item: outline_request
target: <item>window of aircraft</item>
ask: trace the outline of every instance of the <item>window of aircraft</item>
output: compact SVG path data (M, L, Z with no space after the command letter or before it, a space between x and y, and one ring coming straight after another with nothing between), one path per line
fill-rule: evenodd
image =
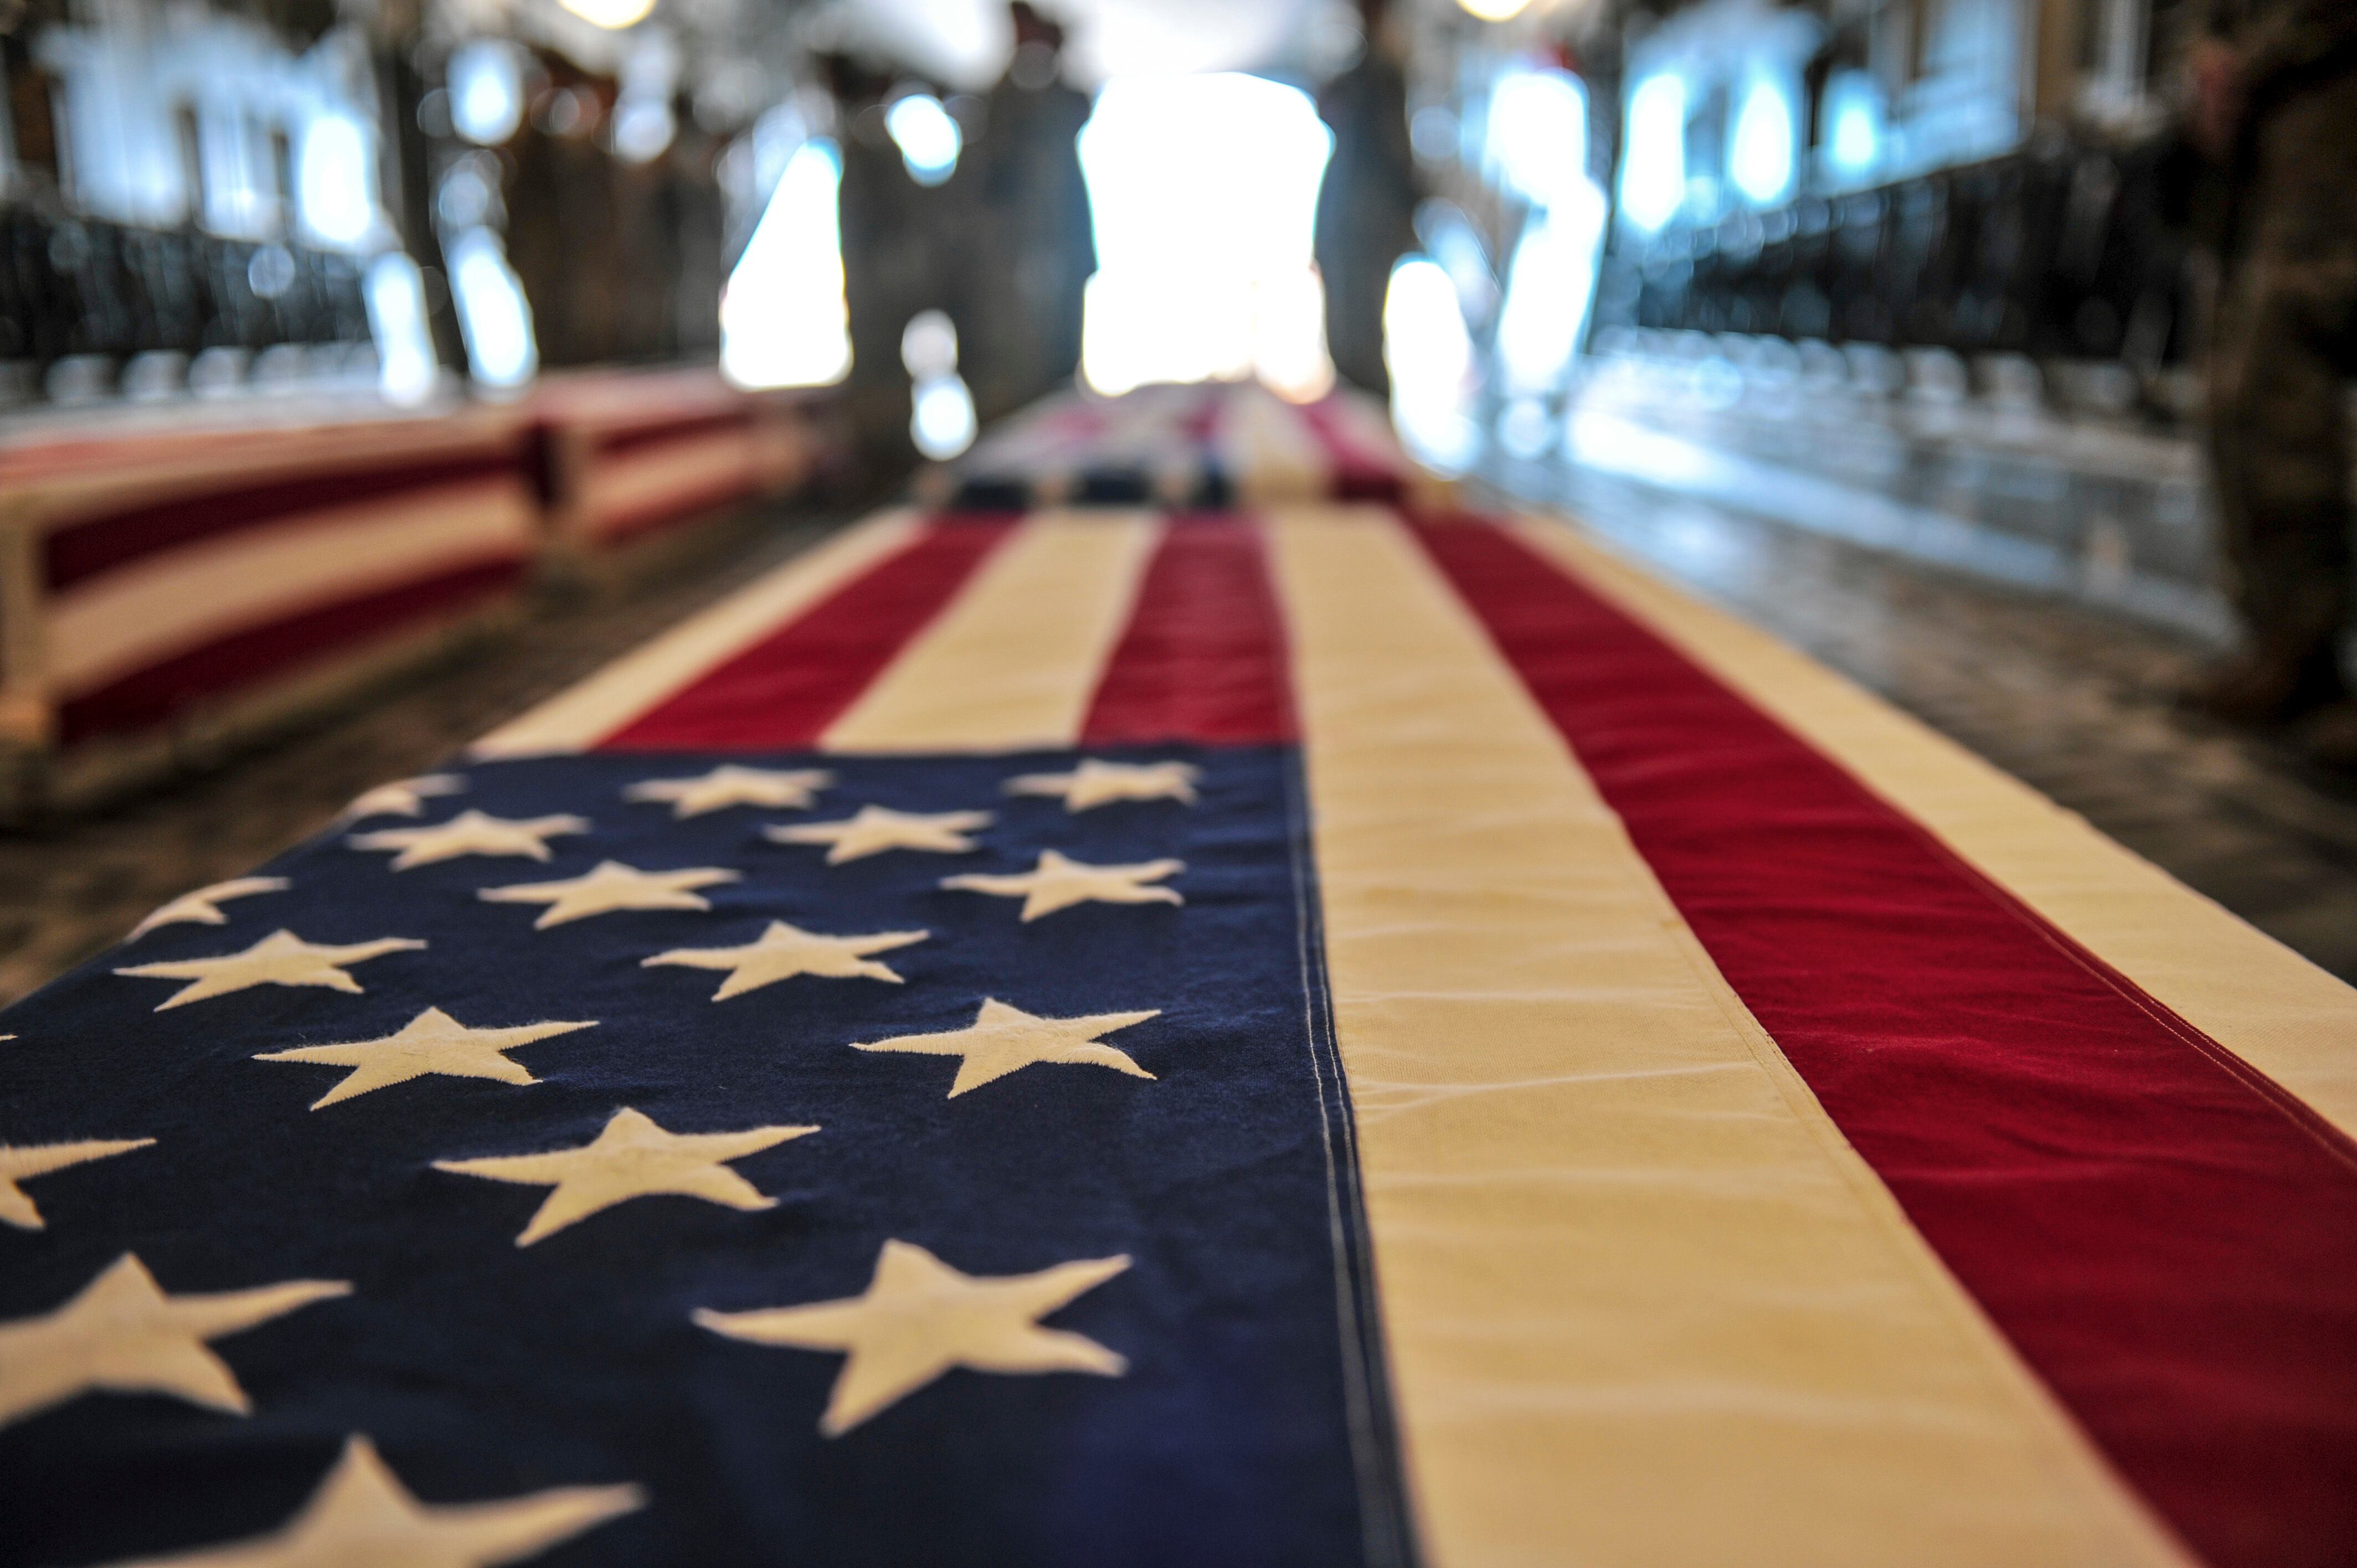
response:
M1796 110L1792 92L1785 83L1772 76L1760 75L1748 83L1735 121L1727 159L1728 173L1738 192L1753 205L1766 207L1781 202L1792 190L1795 172Z
M611 131L615 151L630 163L645 164L661 156L669 146L676 133L675 120L667 98L647 94L625 94L616 106Z
M1587 105L1586 90L1577 79L1560 70L1511 71L1496 84L1490 98L1486 144L1497 179L1509 190L1539 206L1554 206L1587 183Z
M1646 231L1659 231L1684 204L1687 183L1684 151L1687 92L1683 76L1666 71L1643 80L1631 91L1627 110L1627 139L1620 176L1620 210L1631 223Z
M1508 391L1525 395L1550 392L1559 383L1574 354L1592 300L1608 203L1587 169L1587 97L1580 80L1559 70L1512 71L1493 89L1489 115L1488 151L1500 182L1532 204L1509 265L1497 336Z
M1828 173L1839 183L1852 183L1872 177L1881 159L1885 111L1881 90L1870 73L1849 70L1831 76L1824 90L1822 116L1826 128L1824 155Z
M314 118L305 129L298 171L298 209L304 225L319 242L337 248L357 247L372 233L377 221L372 158L368 136L355 120L340 113L324 113Z
M1576 351L1595 292L1598 261L1606 219L1603 194L1590 185L1583 198L1570 200L1528 223L1513 252L1499 317L1498 338L1501 363L1509 390L1523 393L1547 392L1560 384Z
M1460 125L1458 114L1445 105L1432 104L1417 110L1410 120L1411 145L1416 156L1431 162L1442 162L1457 155L1460 140Z

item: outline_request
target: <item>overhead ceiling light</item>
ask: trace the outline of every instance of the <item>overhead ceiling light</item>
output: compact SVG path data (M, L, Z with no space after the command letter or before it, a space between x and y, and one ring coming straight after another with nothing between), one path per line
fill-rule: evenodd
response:
M654 0L561 0L565 8L576 16L598 27L612 30L619 30L630 27L646 17L653 8Z
M1484 21L1501 22L1509 20L1521 14L1530 5L1530 0L1458 0L1462 8L1469 14Z

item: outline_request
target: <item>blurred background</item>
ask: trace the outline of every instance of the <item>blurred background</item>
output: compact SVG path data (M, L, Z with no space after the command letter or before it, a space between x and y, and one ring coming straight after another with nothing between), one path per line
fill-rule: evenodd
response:
M1170 430L1203 422L1157 388L1216 385L1331 420L1371 410L1425 468L1480 499L1553 506L1881 689L2330 963L2357 972L2357 709L2347 699L2350 356L2357 310L2357 8L2346 0L0 0L0 819L20 820L214 758L292 711L361 714L357 680L517 612L544 618L532 650L476 666L474 692L522 702L564 661L607 655L800 538L914 478L920 498L1057 499L985 485L994 450L1035 455L1089 410L1146 407ZM656 581L642 547L753 506L772 542L626 609L609 589ZM162 544L301 515L362 540L139 577ZM424 764L497 715L470 698L380 753ZM607 607L557 631L548 591L587 589Z
M2199 635L2227 628L2194 440L2220 268L2201 230L2235 171L2188 136L2188 58L2244 13L2330 13L2304 0L1084 0L1017 7L984 0L11 0L1 31L0 436L60 413L285 397L383 400L400 407L521 396L540 378L594 367L713 364L738 389L832 388L859 481L884 485L1048 392L1252 377L1296 401L1344 382L1387 396L1410 450L1435 468L1547 493L1566 467L1761 497L1746 460L1796 465L1770 510L1810 512L1816 482L1882 498L1848 521L1969 568L2087 596ZM2311 20L2328 53L2352 28Z
M1595 438L1566 425L1571 394L1609 373L1616 415L1684 391L1726 413L1753 388L1796 381L2060 404L2166 427L2190 415L2203 299L2172 114L2194 0L1075 0L1038 11L964 0L23 0L4 16L5 245L0 245L0 405L14 413L305 390L406 402L517 390L540 373L597 365L714 361L742 386L847 385L881 406L899 392L927 409L913 435L934 455L1077 370L1094 391L1250 374L1298 399L1344 379L1389 392L1419 453L1452 470Z

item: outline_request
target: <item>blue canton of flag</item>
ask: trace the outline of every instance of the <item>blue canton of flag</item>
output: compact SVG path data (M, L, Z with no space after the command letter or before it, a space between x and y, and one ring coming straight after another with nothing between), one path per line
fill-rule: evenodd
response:
M0 1067L0 1563L337 1563L393 1540L401 1563L1388 1563L1406 1552L1325 993L1293 757L1279 747L1140 751L909 758L596 755L489 763L371 793L337 829L250 876L167 905L124 944L9 1012Z

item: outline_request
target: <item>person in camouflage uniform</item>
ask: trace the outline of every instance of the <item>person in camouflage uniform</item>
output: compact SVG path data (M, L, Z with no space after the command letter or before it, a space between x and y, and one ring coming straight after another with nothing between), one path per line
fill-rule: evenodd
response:
M1062 79L1063 28L1027 3L1008 7L1017 49L1004 76L983 101L982 134L962 159L954 181L965 216L951 307L959 336L961 366L982 421L987 423L1071 382L1082 360L1085 287L1098 267L1090 197L1077 149L1077 138L1093 111L1092 98Z
M2338 660L2338 643L2352 603L2352 459L2344 383L2357 365L2357 0L2210 0L2189 59L2191 133L2225 175L2219 251L2222 274L2210 385L2210 445L2218 487L2228 590L2246 629L2246 647L2197 691L2200 705L2217 717L2246 725L2306 720L2326 747L2357 763L2357 718Z
M1405 80L1386 28L1384 0L1360 0L1367 43L1360 59L1328 83L1318 95L1318 111L1333 134L1333 146L1320 186L1315 215L1314 252L1323 282L1329 352L1340 380L1382 396L1389 393L1383 319L1392 269L1402 255L1419 248L1413 218L1420 195L1408 132Z
M935 251L928 242L938 230L939 207L913 179L886 127L883 105L891 79L866 62L844 55L830 55L822 62L841 124L838 145L841 159L837 202L847 327L854 358L838 399L868 482L895 479L913 466L918 458L910 432L913 385L902 361L902 336L910 318L931 303Z

